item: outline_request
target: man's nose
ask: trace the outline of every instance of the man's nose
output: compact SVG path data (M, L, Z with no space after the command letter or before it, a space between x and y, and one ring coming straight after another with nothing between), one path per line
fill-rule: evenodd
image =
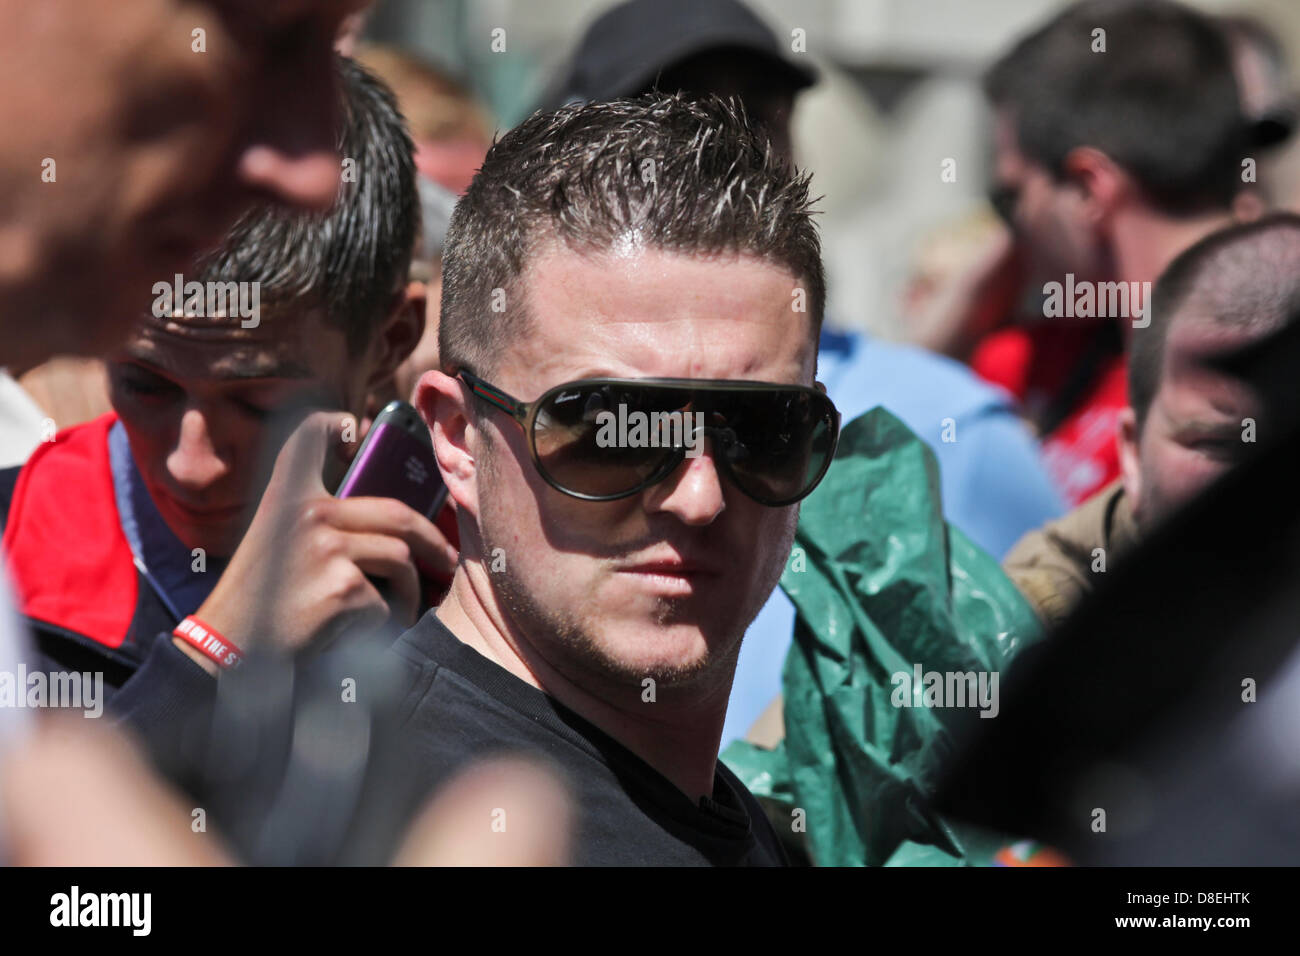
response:
M671 513L687 525L709 525L726 507L721 478L714 460L711 442L706 442L698 457L685 459L676 471L662 482L650 488L652 495L650 500L652 510Z
M339 159L332 149L294 155L265 144L258 144L247 149L240 160L239 175L243 183L257 192L270 195L279 201L293 207L320 210L328 209L336 196L339 179Z
M167 460L167 468L172 478L179 486L192 491L202 491L226 475L229 470L228 465L219 454L204 415L197 409L190 408L183 414L176 443Z
M272 62L263 75L245 143L238 161L237 174L244 186L291 206L322 210L328 208L336 198L340 178L341 160L336 147L339 112L338 83L330 56L322 52Z

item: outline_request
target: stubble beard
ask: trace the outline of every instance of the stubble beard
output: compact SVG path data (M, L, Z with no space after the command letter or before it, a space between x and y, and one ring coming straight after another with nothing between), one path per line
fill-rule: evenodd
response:
M595 620L580 606L547 607L537 598L514 568L507 564L505 568L490 575L490 582L499 606L518 636L551 667L583 687L594 681L607 686L632 690L640 695L644 679L651 678L659 688L686 685L713 671L718 664L715 656L707 652L686 663L655 661L633 663L621 658L616 647L601 639L601 622ZM646 640L653 640L655 629L683 622L685 615L685 601L656 599L652 620L646 623ZM485 528L483 534L486 553L491 554L495 537ZM740 634L730 635L724 646L738 646Z
M708 650L686 663L659 662L631 663L619 658L616 649L600 639L601 622L593 619L578 602L548 607L531 589L510 560L499 570L487 575L498 607L515 633L512 638L522 641L549 666L580 686L589 686L592 680L609 687L630 689L640 695L645 679L653 679L657 688L687 687L717 672L724 664L733 674L744 633L777 584L784 567L784 558L763 571L765 582L770 584L727 632L707 642ZM485 563L490 569L492 554L509 554L498 542L509 534L497 535L496 495L480 493L480 532ZM690 602L684 599L657 598L651 623L646 622L646 640L654 640L654 629L687 622ZM495 484L493 455L501 452L499 440L481 459L480 490ZM787 552L793 541L798 506L782 538Z

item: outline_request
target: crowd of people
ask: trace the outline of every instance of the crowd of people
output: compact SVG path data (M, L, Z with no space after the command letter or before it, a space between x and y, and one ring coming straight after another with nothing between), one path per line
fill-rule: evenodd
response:
M0 4L0 62L11 80L1 110L0 306L7 380L0 401L23 417L0 472L0 858L16 864L376 864L780 865L820 861L831 827L850 827L869 848L854 863L912 860L919 844L960 863L1185 859L1176 826L1199 830L1235 813L1225 800L1189 804L1174 823L1115 826L1132 842L1093 853L1093 801L1124 820L1125 794L1094 796L1041 749L1054 727L1074 733L1159 662L1139 653L1122 678L1071 666L1091 636L1159 624L1172 594L1192 609L1229 576L1176 558L1200 527L1205 548L1247 495L1275 533L1294 527L1277 478L1294 470L1300 217L1277 203L1261 161L1292 134L1281 52L1256 22L1214 18L1173 0L1078 0L1023 37L986 69L994 222L973 257L928 298L906 345L855 332L828 310L814 176L800 169L791 117L819 74L740 0L623 0L591 22L535 112L501 132L467 86L410 53L366 41L364 0L96 3ZM1171 687L1108 739L1138 769L1183 744L1168 716L1288 673L1293 650L1262 611L1202 647L1256 652L1249 664ZM334 494L380 413L396 400L417 410L430 458L380 463L446 486L446 503L429 512L393 496ZM852 633L842 686L793 681L793 662L828 653L843 625ZM1240 602L1261 609L1292 594L1278 570L1231 576ZM912 773L905 786L862 790L850 783L866 760ZM792 791L760 786L750 758L788 753ZM1298 848L1262 828L1237 835L1245 862ZM847 731L806 767L812 710ZM938 820L970 820L998 834L986 849L954 837ZM847 624L803 589L815 577L851 608ZM980 672L942 668L976 646L999 649ZM1041 801L1001 799L1012 764ZM938 713L889 720L862 703ZM75 396L54 429L50 393ZM1177 588L1142 576L1179 567ZM875 448L885 467L849 472Z

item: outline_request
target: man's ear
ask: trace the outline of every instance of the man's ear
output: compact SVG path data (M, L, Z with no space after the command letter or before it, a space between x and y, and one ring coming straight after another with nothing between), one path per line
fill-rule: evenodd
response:
M1118 418L1117 440L1120 468L1125 494L1135 514L1140 500L1141 490L1140 446L1140 434L1135 411L1130 405L1120 411Z
M472 444L475 428L466 404L466 393L459 380L436 370L424 372L416 384L413 396L415 406L428 427L441 474L458 511L478 520L477 491L477 469ZM467 540L462 532L462 542Z
M1128 174L1104 153L1092 147L1082 146L1072 149L1067 155L1063 163L1063 169L1066 180L1077 188L1082 198L1084 210L1090 224L1095 227L1108 223L1135 187Z
M425 329L427 288L424 282L411 281L395 296L395 302L379 329L371 346L375 351L375 359L365 387L370 390L378 389L390 379L399 365L409 356L419 343Z

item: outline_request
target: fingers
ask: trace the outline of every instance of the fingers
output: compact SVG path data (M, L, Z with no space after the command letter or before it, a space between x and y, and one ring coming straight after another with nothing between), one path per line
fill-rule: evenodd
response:
M340 530L381 534L397 538L405 543L415 564L426 576L447 578L453 574L458 560L458 554L440 530L429 520L404 503L395 499L372 497L341 499L330 515L330 523Z
M319 411L308 415L291 434L277 457L272 480L282 495L286 493L295 497L318 493L329 493L321 477L328 463L346 462L348 446L356 444L358 436L358 424L352 415L335 411Z
M210 616L203 618L236 642L257 640L256 634L271 633L283 649L298 650L370 623L379 624L392 613L395 621L410 626L420 610L421 576L445 579L453 575L458 555L435 525L406 504L391 498L335 498L324 486L320 472L332 453L337 454L356 437L356 420L339 412L316 412L306 417L287 440L253 522L222 577L200 610ZM382 595L367 578L389 582Z
M419 576L411 560L411 551L401 539L378 534L353 533L347 535L347 557L364 574L383 579L389 584L389 598L393 601L393 614L408 627L414 623L419 610L420 592Z

